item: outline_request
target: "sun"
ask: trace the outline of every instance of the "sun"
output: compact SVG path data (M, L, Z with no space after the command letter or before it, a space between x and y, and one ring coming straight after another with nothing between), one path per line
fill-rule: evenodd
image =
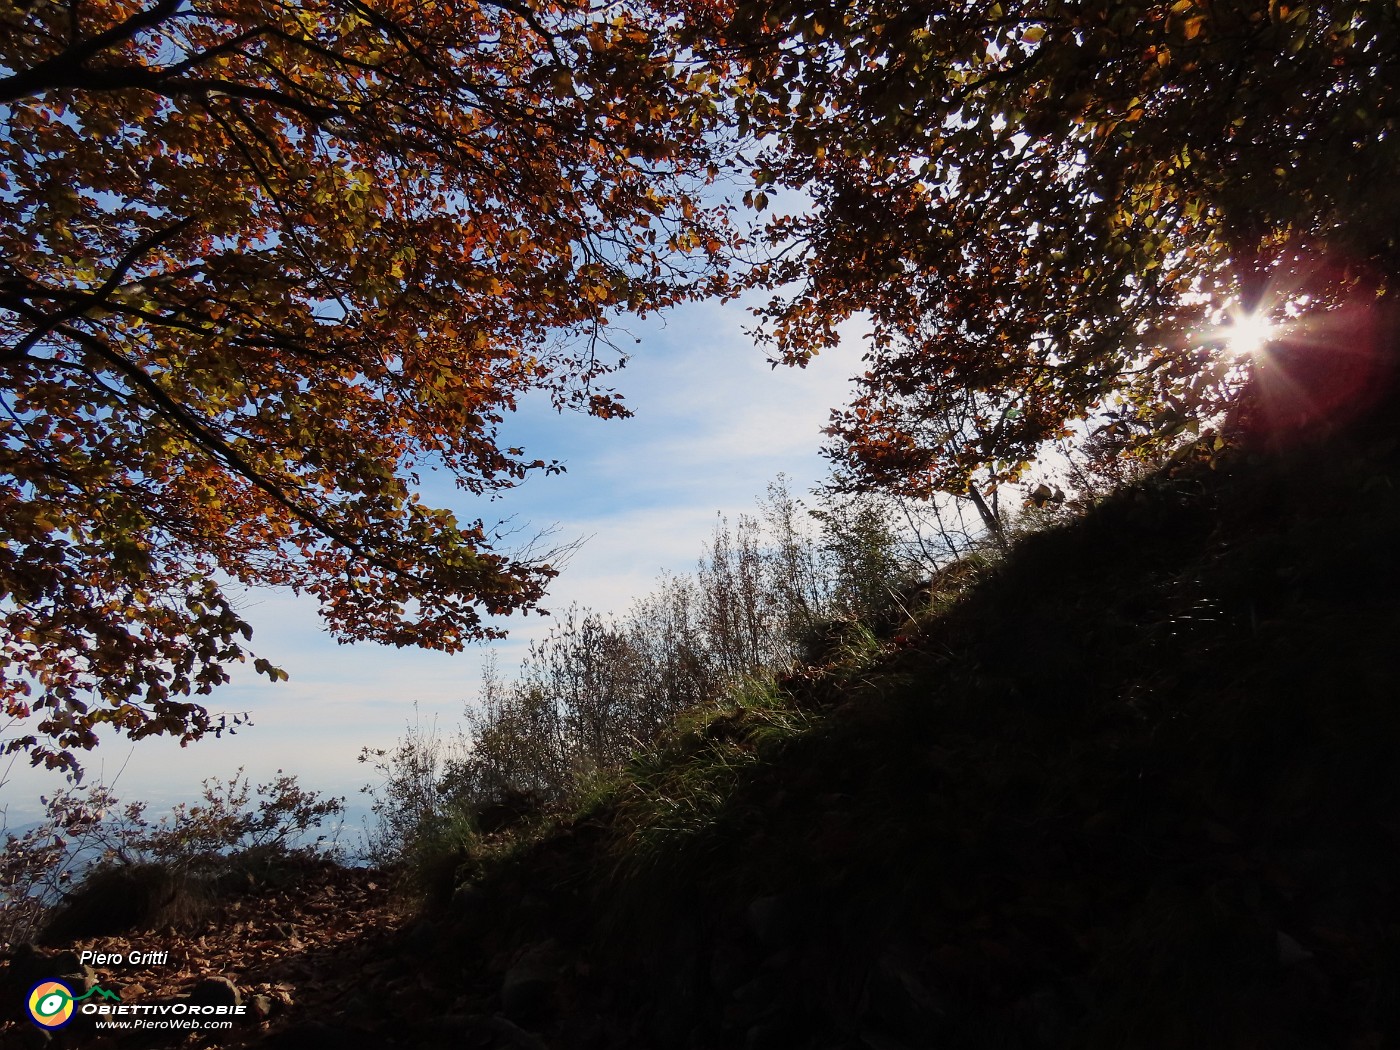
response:
M1244 312L1231 314L1227 323L1219 328L1230 355L1237 357L1251 357L1262 353L1279 335L1279 328L1264 315L1257 313Z

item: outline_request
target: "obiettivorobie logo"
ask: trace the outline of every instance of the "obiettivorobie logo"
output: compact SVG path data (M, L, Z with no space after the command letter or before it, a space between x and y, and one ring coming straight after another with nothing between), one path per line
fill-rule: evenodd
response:
M43 1029L54 1030L66 1026L77 1013L91 1018L97 1029L169 1029L212 1030L233 1028L235 1019L247 1018L250 1007L241 1003L208 1003L183 999L144 1004L124 1003L116 992L97 985L83 994L75 996L69 987L61 981L51 979L40 982L29 993L27 1005L31 1019Z
M104 989L99 984L80 996L75 996L69 988L60 981L46 980L36 985L30 992L27 1002L31 1019L40 1026L50 1030L60 1028L67 1024L74 1016L76 1004L94 997L110 1002L120 1002L120 997L116 992Z

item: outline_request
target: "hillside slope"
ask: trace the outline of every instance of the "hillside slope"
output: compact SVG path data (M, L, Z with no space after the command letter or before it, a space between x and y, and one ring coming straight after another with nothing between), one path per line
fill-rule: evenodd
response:
M1374 432L1344 444L1177 466L1108 501L1084 518L1026 538L1000 566L949 573L913 621L890 625L883 638L839 638L830 661L701 711L598 791L587 809L450 859L440 894L402 931L334 920L366 943L335 950L352 970L249 1029L177 1045L664 1050L918 1050L922 1048L1381 1048L1400 1035L1400 600L1400 459L1394 439Z
M1179 467L1119 496L1078 522L1028 538L1007 562L878 655L790 678L772 695L695 722L603 796L595 810L490 871L441 912L442 945L467 956L483 988L504 971L501 1004L553 1046L844 1047L1377 1047L1400 1032L1400 647L1400 479L1394 442L1371 435L1352 444Z

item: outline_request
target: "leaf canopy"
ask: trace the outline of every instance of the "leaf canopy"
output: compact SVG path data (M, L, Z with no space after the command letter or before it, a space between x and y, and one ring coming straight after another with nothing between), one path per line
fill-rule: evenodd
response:
M1090 415L1121 433L1120 447L1161 448L1237 400L1254 362L1233 358L1209 332L1220 311L1306 305L1306 332L1277 355L1283 372L1348 372L1343 394L1356 398L1389 363L1396 278L1400 275L1400 136L1400 6L1386 0L1285 3L1278 0L946 0L925 6L874 0L810 4L782 0L739 0L732 21L712 31L748 61L744 119L769 143L756 165L756 185L806 191L815 207L769 223L776 258L761 279L779 291L760 312L779 354L796 363L834 343L841 321L865 312L875 332L858 398L832 421L833 453L851 482L917 493L966 492L973 478L1015 480L1042 445Z
M633 0L599 9L584 0L81 0L2 1L0 5L0 515L0 692L11 719L38 721L4 746L71 770L103 722L134 738L165 733L189 740L229 724L198 703L243 658L250 629L231 600L229 586L280 584L315 596L335 637L452 650L497 632L482 616L532 608L554 569L494 549L490 527L424 504L416 492L424 468L446 468L467 492L491 495L534 472L560 469L498 441L498 424L529 390L601 417L626 413L602 379L618 362L605 337L618 311L648 312L720 286L731 237L718 211L700 198L723 148L709 133L722 112L713 80L690 76L665 1ZM274 679L286 674L260 659L256 669Z

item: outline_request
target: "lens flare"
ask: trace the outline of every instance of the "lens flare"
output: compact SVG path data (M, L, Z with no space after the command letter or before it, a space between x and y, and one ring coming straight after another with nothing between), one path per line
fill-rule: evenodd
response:
M1231 315L1228 323L1222 326L1220 330L1230 354L1239 357L1251 357L1262 353L1279 335L1279 328L1266 317L1257 313L1240 313Z

